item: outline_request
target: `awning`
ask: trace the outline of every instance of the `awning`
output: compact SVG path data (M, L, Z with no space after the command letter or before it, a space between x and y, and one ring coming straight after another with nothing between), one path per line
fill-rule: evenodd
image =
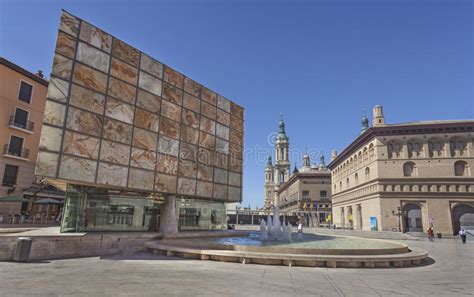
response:
M4 196L0 197L0 202L29 202L29 199L23 198L22 196L18 195L6 195L8 196Z
M36 204L50 204L61 205L64 203L61 201L50 198L46 198L44 199L40 199L34 202Z

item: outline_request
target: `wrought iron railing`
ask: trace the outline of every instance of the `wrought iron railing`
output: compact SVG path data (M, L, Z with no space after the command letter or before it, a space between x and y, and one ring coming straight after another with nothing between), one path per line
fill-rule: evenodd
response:
M10 118L9 123L10 126L14 126L19 128L31 131L35 130L34 129L34 122L27 120L26 123L23 123L15 121L15 117L13 114Z
M24 148L20 148L20 149L10 146L8 145L10 144L5 144L3 150L3 155L7 155L19 157L23 158L28 159L29 155L29 149Z

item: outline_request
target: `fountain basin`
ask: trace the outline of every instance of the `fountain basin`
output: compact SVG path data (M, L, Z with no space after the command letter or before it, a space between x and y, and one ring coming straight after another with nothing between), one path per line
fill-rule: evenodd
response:
M213 260L227 262L234 262L273 265L305 266L322 267L363 267L367 268L386 267L403 267L421 265L428 257L428 253L422 249L410 248L404 244L384 240L337 236L331 236L315 234L304 234L304 240L289 243L285 242L275 242L269 241L257 242L258 234L253 233L249 236L225 237L210 238L206 237L181 239L172 239L149 242L146 247L148 251L163 255L205 260ZM319 247L317 242L331 241L332 248L326 243ZM353 242L352 247L348 241Z

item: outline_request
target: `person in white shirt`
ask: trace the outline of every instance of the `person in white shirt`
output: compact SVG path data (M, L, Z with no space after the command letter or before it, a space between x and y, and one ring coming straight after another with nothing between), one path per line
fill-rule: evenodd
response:
M462 228L459 232L459 234L462 240L462 243L465 244L466 242L466 231L463 229Z

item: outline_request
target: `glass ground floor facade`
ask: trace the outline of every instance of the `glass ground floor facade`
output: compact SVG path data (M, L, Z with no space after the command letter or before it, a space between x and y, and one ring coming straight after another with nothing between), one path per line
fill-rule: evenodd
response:
M68 184L61 227L61 232L118 231L147 231L156 232L160 230L161 217L165 206L166 195L156 195L148 193L123 191L112 189L84 186ZM208 230L225 228L225 202L206 201L181 197L176 200L176 218L178 222L178 230Z

